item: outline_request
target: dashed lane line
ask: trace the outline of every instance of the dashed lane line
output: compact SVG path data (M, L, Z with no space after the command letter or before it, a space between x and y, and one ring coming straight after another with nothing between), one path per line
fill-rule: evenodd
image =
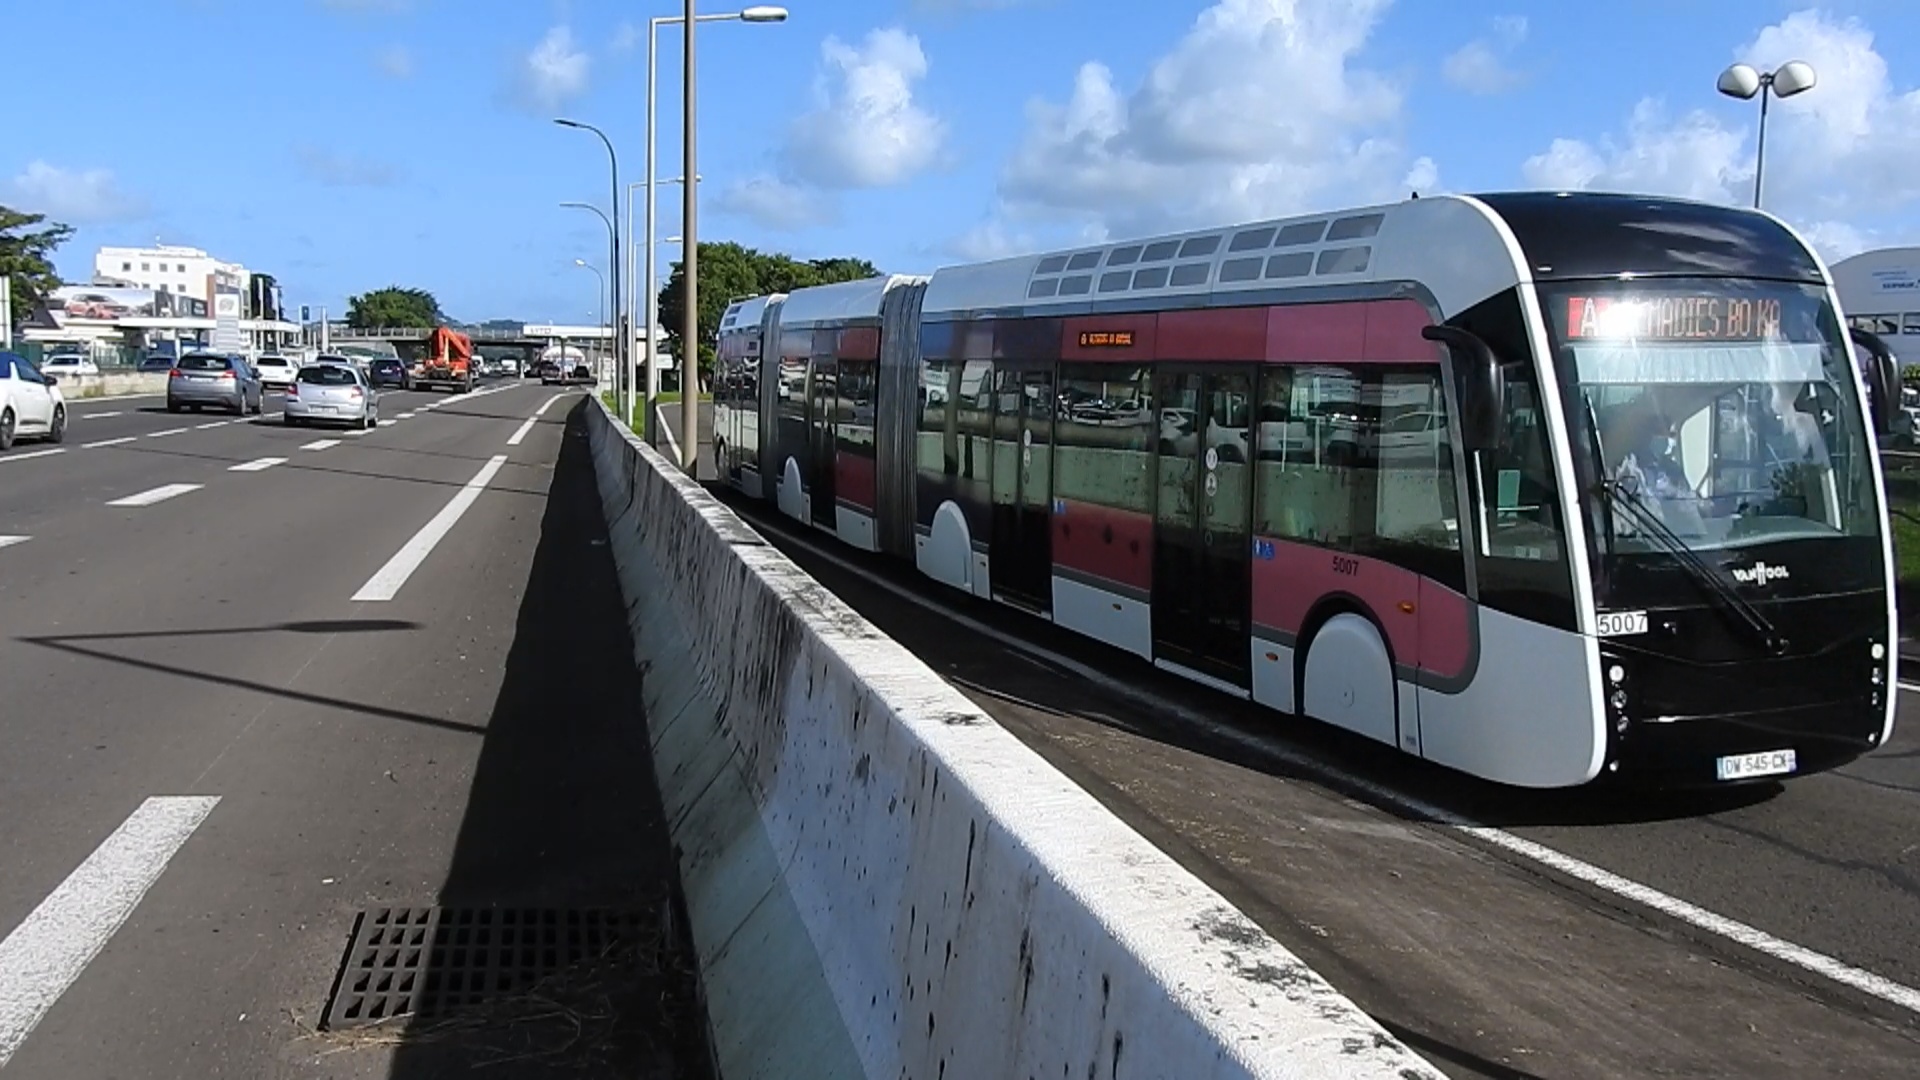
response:
M199 489L204 485L177 483L165 485L118 499L109 501L106 505L118 507L147 507Z
M302 445L298 449L310 451L322 451L340 445L341 440L334 438L321 439Z
M29 452L9 454L0 458L0 463L11 462L47 457L65 453L67 448L61 447L46 449Z
M83 448L90 449L108 447L130 443L138 441L136 436L124 436L83 444Z
M265 457L230 466L228 471L239 472L254 472L263 471L280 464L284 464L288 459L281 457Z
M218 804L219 796L149 797L0 943L0 1067L4 1067L45 1015L123 925L177 853Z
M27 542L32 538L25 535L0 535L0 549L6 548Z
M88 420L115 417L125 415L125 411L103 411L76 415L75 419Z
M543 416L552 405L567 395L565 394L556 394L551 397L538 408L534 414L535 417Z
M145 438L161 438L185 433L194 429L190 427L181 427L183 428L166 429L158 431L146 433Z
M492 456L467 484L382 567L350 598L354 601L390 601L475 501L505 463L507 455Z
M530 432L537 422L536 418L529 418L507 439L507 446L519 446L526 436Z

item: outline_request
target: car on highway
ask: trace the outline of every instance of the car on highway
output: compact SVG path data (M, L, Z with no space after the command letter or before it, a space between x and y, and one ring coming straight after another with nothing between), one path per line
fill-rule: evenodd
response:
M275 354L267 354L259 357L255 363L263 387L269 389L281 389L291 384L299 368L298 364L287 357Z
M56 443L63 441L67 423L65 402L59 386L24 357L13 353L0 351L0 452L11 449L16 439L25 436L41 437Z
M285 393L283 421L288 427L316 423L345 423L363 430L373 428L378 422L378 390L355 365L341 363L318 363L301 369Z
M392 386L403 390L410 389L410 381L405 365L397 358L376 358L368 365L367 372L368 381L375 387Z
M543 385L552 385L562 379L561 369L559 364L552 360L543 359L534 363L530 369L529 374L540 379Z
M155 353L147 356L140 361L137 370L142 373L161 373L170 371L173 365L174 359L170 354Z
M242 357L217 353L190 353L177 360L169 374L166 402L167 411L177 413L184 408L196 411L208 406L223 407L243 416L246 412L262 413L264 405L264 392L258 372Z
M64 378L72 378L80 376L96 376L101 374L100 368L90 357L75 353L52 354L44 358L40 367L43 374Z

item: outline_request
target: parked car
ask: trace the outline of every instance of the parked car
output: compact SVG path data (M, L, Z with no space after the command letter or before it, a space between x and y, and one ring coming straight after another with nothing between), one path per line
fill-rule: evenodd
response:
M257 372L242 357L213 353L191 353L179 358L170 372L166 402L168 412L179 412L183 407L197 411L206 406L220 406L242 415L250 411L258 415L263 409L264 391Z
M283 388L291 384L300 366L286 357L275 354L261 355L256 361L255 366L259 373L262 386L269 389Z
M91 358L80 354L68 353L47 355L39 367L43 374L66 378L81 376L96 376L100 374L100 368Z
M67 416L63 395L58 385L40 372L30 361L14 353L0 352L0 452L11 449L17 437L25 436L41 437L56 443L63 440L67 424Z
M350 364L320 363L302 368L286 391L282 420L288 427L320 422L346 423L364 430L374 427L378 421L378 391L358 368Z
M410 388L410 380L405 366L398 358L377 358L372 361L367 370L369 383L375 387L392 386L405 390Z

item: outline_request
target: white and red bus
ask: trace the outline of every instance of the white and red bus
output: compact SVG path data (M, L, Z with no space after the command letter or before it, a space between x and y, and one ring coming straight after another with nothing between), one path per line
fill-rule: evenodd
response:
M721 330L714 452L726 481L858 547L902 558L945 585L1025 609L1220 691L1339 726L1458 770L1513 785L1560 788L1614 775L1671 784L1736 782L1827 770L1883 745L1892 732L1895 667L1892 561L1874 436L1889 424L1889 364L1856 367L1824 264L1786 225L1755 211L1639 196L1528 193L1435 198L1082 248L804 290L734 304ZM1885 346L1864 332L1856 340L1883 361Z

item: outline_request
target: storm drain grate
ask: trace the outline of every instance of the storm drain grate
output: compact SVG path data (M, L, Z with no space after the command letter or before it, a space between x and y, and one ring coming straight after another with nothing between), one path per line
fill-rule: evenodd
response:
M541 982L573 966L601 959L635 939L644 921L637 913L593 910L418 907L373 909L360 913L332 995L323 1016L322 1030L336 1031L374 1024L401 1016L431 1019L530 991Z

